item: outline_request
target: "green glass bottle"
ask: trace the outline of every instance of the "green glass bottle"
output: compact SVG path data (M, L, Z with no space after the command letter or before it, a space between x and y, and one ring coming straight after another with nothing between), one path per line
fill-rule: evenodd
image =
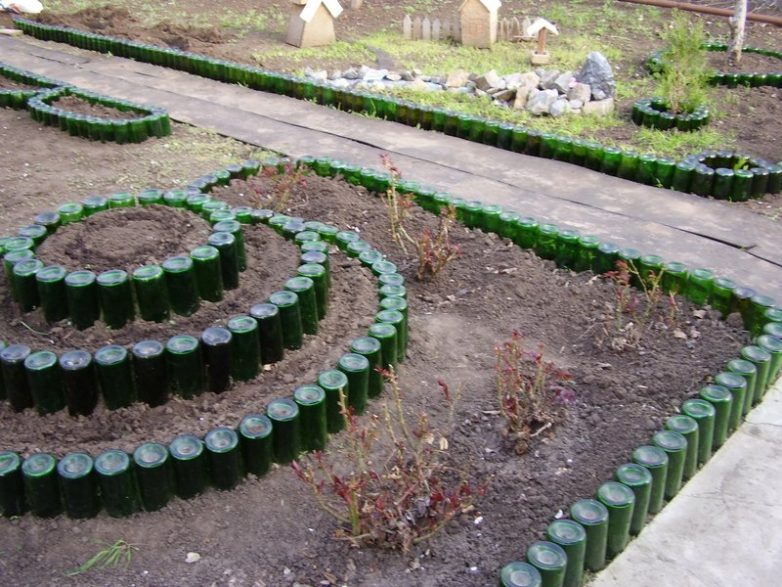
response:
M732 280L721 277L714 279L710 296L709 303L713 309L718 310L724 318L729 314L733 303L733 292L737 286Z
M771 358L765 386L769 387L775 383L782 367L782 338L767 334L762 334L756 338L756 345L770 355Z
M223 285L220 252L217 248L209 245L197 247L190 252L190 257L193 263L193 273L196 284L197 293L201 299L212 302L220 302L223 298Z
M670 294L677 294L683 292L686 286L688 278L688 267L683 263L673 261L664 264L661 281L661 286L664 292Z
M229 490L235 488L241 480L243 473L242 455L238 435L234 430L224 427L219 427L211 430L206 434L204 439L212 484L216 488L222 490Z
M130 405L137 400L128 351L123 347L118 345L107 345L95 351L94 360L96 377L105 403L108 409L113 410Z
M712 195L717 199L730 199L733 193L735 172L731 169L723 168L718 168L715 172L715 176L712 191Z
M209 327L203 331L200 337L206 373L206 387L209 392L220 393L230 388L231 382L232 354L232 334L227 328L219 327Z
M585 235L578 238L578 245L573 267L574 271L579 272L592 270L597 256L597 250L600 242L597 237L589 235Z
M615 479L619 482L629 487L633 492L635 496L635 505L633 511L630 527L630 534L635 536L639 534L646 524L646 519L648 514L652 483L652 476L648 469L636 463L626 463L617 468L615 474Z
M643 445L634 450L632 454L632 459L633 463L644 467L650 472L652 479L648 512L651 514L656 514L662 509L664 502L668 471L669 459L667 453L661 448L657 446L647 445Z
M666 420L665 429L676 432L684 436L687 442L687 446L683 471L683 480L686 481L693 477L697 471L699 446L698 422L693 418L684 414L681 414L672 416Z
M82 201L83 208L85 217L88 217L100 212L107 210L109 206L108 203L108 199L102 196L96 195L92 196L89 196Z
M345 425L345 418L342 412L341 400L347 405L349 395L348 386L348 379L344 372L336 369L331 369L322 372L318 375L317 384L325 391L327 429L329 433L336 433L343 429Z
M175 481L175 487L176 495L183 499L189 499L203 492L207 488L208 468L208 462L205 454L203 441L194 435L185 434L177 437L170 443L169 450Z
M327 421L327 407L325 391L317 385L310 384L297 387L294 392L294 400L298 407L300 418L301 448L308 451L322 451L326 446L328 430Z
M716 411L715 416L714 432L712 450L715 450L722 446L727 438L730 428L730 419L733 408L733 398L729 390L723 386L714 384L710 384L702 388L699 392L699 397L713 405Z
M308 278L313 281L316 299L318 318L321 321L326 315L328 307L329 289L329 283L328 273L326 269L323 265L311 263L306 263L298 267L298 276ZM316 254L326 256L321 253Z
M314 281L307 277L298 276L290 279L285 282L285 289L296 294L298 298L298 305L300 309L301 321L303 332L307 334L317 334L318 330L318 313L317 300Z
M140 206L145 207L153 205L159 205L163 204L163 191L158 189L149 189L141 191L137 196L137 199Z
M93 459L86 453L76 452L67 454L57 463L57 469L61 496L65 511L68 517L75 519L91 518L97 515L100 505L94 471Z
M62 512L62 505L56 468L58 462L52 455L45 453L39 453L29 456L22 464L22 471L24 494L31 511L36 517L48 518L56 516Z
M170 318L170 302L163 269L158 265L146 265L133 270L132 279L138 305L140 317L144 320L155 322L164 322Z
M214 234L225 233L231 234L234 238L235 242L235 252L238 271L245 271L247 267L247 259L242 224L234 220L224 220L214 224L213 228ZM215 243L209 242L210 245L216 246Z
M271 401L267 406L266 414L272 423L272 442L274 461L280 464L288 464L297 458L300 451L301 436L300 427L300 416L298 406L294 401L288 398Z
M726 369L728 372L733 373L743 378L745 382L746 388L744 403L742 410L742 417L746 417L752 407L754 398L757 381L757 369L753 363L743 359L733 359L727 362Z
M228 322L228 329L232 335L231 350L231 375L234 380L241 381L246 381L254 379L260 371L261 359L261 352L258 323L253 317L246 315L239 315L231 318Z
M93 413L98 401L98 391L92 357L89 352L82 350L72 350L62 354L59 359L59 364L61 372L63 389L66 405L71 416L83 415L87 416Z
M607 272L615 270L620 248L613 243L607 242L602 242L598 247L594 265L593 268L594 273L601 275Z
M273 459L272 448L272 437L273 429L271 420L265 415L259 414L249 414L243 418L239 426L239 434L243 460L247 472L257 476L261 476L267 473L271 467Z
M582 525L586 531L587 541L584 563L585 568L592 571L598 571L604 568L606 561L609 513L605 506L599 501L592 499L583 499L573 504L570 508L570 518Z
M22 473L22 462L17 454L9 451L0 451L0 513L5 517L9 518L22 515L27 508L25 502L23 476Z
M140 510L140 504L135 473L130 457L124 451L109 449L96 457L94 465L101 496L101 500L109 516L114 517L126 517Z
M355 413L360 415L364 412L369 394L369 384L371 364L368 358L362 354L352 353L346 353L340 358L338 364L338 369L344 373L348 380L348 405Z
M743 412L746 404L747 392L747 385L745 379L737 374L725 371L721 372L714 376L714 383L723 386L730 392L732 397L731 410L728 427L729 432L733 432L740 426L743 419Z
M37 411L42 415L57 412L65 407L65 400L62 383L62 376L57 355L50 351L37 351L28 355L24 361L24 367L26 372L28 385Z
M547 526L546 535L547 539L561 547L565 552L567 559L566 571L562 583L562 587L581 587L583 581L584 563L587 541L586 531L582 525L572 520L566 519L558 519Z
M37 249L49 234L45 227L37 224L32 224L21 228L18 232L18 236L32 239L33 243L33 248ZM5 246L0 252L0 253L4 253Z
M36 277L38 291L38 295L45 320L50 323L59 321L67 317L68 313L65 285L66 269L60 266L52 265L41 269L37 272Z
M19 412L27 408L33 407L33 398L31 394L24 364L31 353L30 347L22 344L12 344L0 350L0 366L6 396L13 410Z
M133 346L131 352L135 387L139 400L144 402L153 407L164 404L168 399L168 376L166 368L165 346L158 341L154 340L143 340Z
M517 225L516 237L514 240L515 244L520 247L526 249L533 249L536 245L539 233L539 224L536 219L529 217L523 217L518 220Z
M567 556L563 548L555 543L547 541L535 541L528 548L526 554L527 561L538 570L541 576L543 587L562 587L565 577L567 562Z
M239 284L239 263L236 240L232 234L225 232L213 232L208 239L208 245L218 250L219 254L222 282L223 288L229 290L236 289Z
M43 269L44 265L40 260L32 258L27 260L21 261L13 265L11 285L12 290L22 312L29 312L40 306L40 301L37 284L37 273Z
M163 262L162 267L165 279L165 284L171 308L176 314L183 316L189 316L195 313L200 305L198 284L194 263L191 256L179 255L170 257Z
M120 329L134 318L135 314L130 281L126 272L118 269L101 272L97 277L98 297L103 319L109 329Z
M72 325L79 330L83 330L92 326L100 317L100 308L98 296L97 276L94 272L86 270L79 270L67 274L64 279L65 293L67 312Z
M756 336L760 334L766 322L765 314L770 309L776 307L776 300L768 296L757 294L751 297L749 310L746 314L744 321L745 326L752 336Z
M543 587L542 578L537 568L526 562L514 561L504 566L501 571L499 583L499 587Z
M108 198L109 207L110 209L121 208L127 208L135 206L135 200L132 194L126 192L112 193Z
M258 324L258 331L261 354L261 359L264 364L270 364L280 361L284 356L284 348L283 327L280 310L275 304L269 303L254 304L250 310L250 315L255 319Z
M83 206L79 203L72 202L61 205L57 210L58 215L59 214L62 225L68 224L81 221L84 216Z
M755 366L757 374L752 403L755 405L759 403L765 393L769 383L771 368L772 355L765 349L757 345L749 345L742 348L740 352L740 357L745 360L750 362Z
M712 271L708 269L699 268L693 270L689 273L687 285L685 292L686 297L695 305L704 305L708 300L713 287L713 280L714 276Z
M370 369L368 383L368 398L374 398L380 396L383 389L383 376L380 371L383 367L382 347L380 341L372 337L366 336L357 338L351 342L350 352L364 356L369 361Z
M635 505L635 495L632 489L625 485L616 481L609 481L598 487L597 498L607 509L609 513L607 544L607 555L612 558L624 550L630 538L630 531Z
M697 459L699 465L703 465L710 459L712 452L714 432L714 428L716 417L716 410L710 402L700 399L691 399L686 401L682 405L682 413L696 421L698 428L698 448Z
M199 339L189 335L175 335L166 342L166 369L168 376L169 391L186 399L192 398L201 394L204 387L204 363Z
M168 450L164 445L154 442L147 442L138 446L133 453L133 459L138 485L140 502L146 511L156 511L168 504L173 493L174 486L173 472Z

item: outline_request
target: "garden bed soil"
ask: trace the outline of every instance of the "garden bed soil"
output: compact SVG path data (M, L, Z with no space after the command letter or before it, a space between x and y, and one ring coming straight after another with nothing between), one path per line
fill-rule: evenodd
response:
M0 90L25 90L34 89L34 86L32 86L12 80L0 74Z
M725 73L765 73L782 71L782 59L745 51L743 51L740 62L733 66L727 64L727 52L721 51L707 51L709 66L718 71ZM768 48L776 49L774 47L763 47Z
M454 521L437 537L407 554L352 548L348 542L332 540L336 524L314 505L313 498L288 468L276 468L262 479L249 479L230 493L211 491L190 501L175 500L163 510L118 520L102 514L91 520L23 518L1 522L0 551L4 552L3 574L9 584L148 585L308 585L483 586L495 583L499 567L522 556L524 546L541 536L547 522L579 498L590 496L637 445L644 444L686 396L690 396L735 353L746 337L734 318L725 322L680 300L675 324L668 321L666 310L658 313L640 349L613 351L601 332L614 318L615 287L605 280L560 269L492 235L455 226L451 236L462 252L432 284L415 281L415 260L400 253L387 232L386 212L381 200L341 181L309 176L306 187L295 186L288 212L354 229L393 260L407 278L411 317L411 347L400 372L406 414L430 413L436 426L448 416L439 399L436 380L442 379L461 392L448 454L453 464L468 473L473 485L487 483L488 489L473 511ZM5 447L23 451L50 450L58 454L76 447L95 451L111 446L128 449L141 440L167 441L183 430L202 434L216 425L235 426L243 414L262 410L266 401L290 394L295 385L312 381L319 370L332 366L354 338L365 333L377 306L376 284L367 270L336 252L332 260L333 279L331 307L320 334L252 381L219 395L206 393L192 401L176 399L155 409L137 405L111 413L100 407L93 417L69 418L64 412L40 418L31 410L16 415L3 406L0 417ZM511 337L512 330L522 332L527 350L544 343L546 357L573 375L576 398L563 423L550 434L537 438L526 455L518 457L504 441L494 387L494 347ZM120 538L140 547L129 567L92 571L69 581L62 574L96 553L95 539L112 543ZM283 267L287 244L275 235L250 252L250 267L268 266L269 273L249 296L254 300L267 296L291 271ZM218 190L216 195L238 206L257 201L257 193L273 194L276 178L260 178ZM407 229L413 235L436 228L437 219L416 209ZM245 308L244 302L212 314L214 324ZM164 336L149 325L134 324L140 335ZM185 562L187 552L199 552L202 560L191 565ZM247 228L247 235L265 234L265 227ZM368 411L377 413L382 402L373 401ZM71 261L77 265L91 262L82 256ZM104 239L115 229L106 225Z
M60 108L66 111L87 116L91 116L104 119L134 119L139 118L143 115L130 111L123 111L98 103L92 103L75 95L68 95L59 98L51 104L54 107Z

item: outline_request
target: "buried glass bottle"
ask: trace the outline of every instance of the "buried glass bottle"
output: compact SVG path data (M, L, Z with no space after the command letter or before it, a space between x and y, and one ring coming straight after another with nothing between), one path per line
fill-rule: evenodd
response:
M170 444L169 449L175 480L175 490L178 497L185 499L189 499L203 492L207 486L207 475L208 464L204 449L204 444L202 440L191 434L177 436Z
M311 279L314 284L318 315L318 319L321 320L327 315L329 291L328 282L328 276L326 268L322 265L311 263L306 263L298 268L297 272L300 277L305 277Z
M24 366L31 395L37 411L42 415L57 412L65 407L65 398L63 392L61 370L58 363L58 358L56 354L50 351L37 351L28 355L24 361Z
M35 453L23 461L21 470L23 479L24 495L32 513L37 517L48 518L56 516L62 512L62 505L56 468L58 462L52 455L45 453Z
M96 376L101 390L104 402L108 409L112 410L128 406L136 401L136 391L132 375L129 354L124 347L117 345L107 345L95 351L94 360Z
M238 429L243 461L247 472L260 477L270 470L273 459L272 435L273 429L271 420L264 414L249 414L242 419Z
M285 289L294 293L298 298L303 332L307 334L317 334L318 330L318 307L314 281L308 277L303 277L299 276L290 279L285 282Z
M327 408L325 391L317 385L310 384L297 387L294 392L294 400L298 407L300 419L301 449L309 451L321 451L325 448L328 434L327 415Z
M213 225L213 234L224 233L231 234L234 238L235 242L236 260L238 271L245 271L247 267L247 259L244 241L243 231L241 223L234 220L224 220ZM209 244L216 246L210 240Z
M345 425L345 417L342 411L342 402L344 401L346 409L348 405L349 390L348 387L348 378L343 371L332 369L320 373L317 379L317 383L325 392L326 411L327 429L329 433L336 433L343 429Z
M290 290L274 292L269 298L269 302L278 308L283 340L285 348L293 350L301 348L303 341L303 330L301 313L298 295Z
M338 369L344 373L348 380L348 388L347 405L357 414L362 414L365 410L369 393L369 388L370 364L369 359L363 355L355 353L346 353L340 358L338 364Z
M65 403L71 416L83 415L87 416L93 413L98 401L98 390L96 381L92 355L84 350L72 350L62 354L59 359Z
M94 470L93 459L86 453L76 452L67 454L57 463L57 469L61 496L65 511L68 517L75 519L91 518L96 516L100 507Z
M652 476L648 469L636 463L626 463L617 468L615 474L615 479L619 482L629 487L633 492L635 496L635 504L630 525L630 534L635 535L639 534L645 525L648 513L651 494Z
M135 472L130 457L123 451L111 449L102 453L96 457L94 464L102 501L108 515L112 517L126 517L140 510L140 505Z
M548 540L560 546L564 551L567 557L566 569L562 583L562 587L581 587L583 580L584 567L587 539L586 532L583 526L575 521L567 519L558 519L547 526L546 535Z
M190 257L193 262L193 273L199 298L212 302L220 302L223 298L223 284L220 251L216 248L210 245L204 245L191 250Z
M170 392L183 398L190 399L201 394L204 386L204 367L201 347L198 339L189 335L175 335L166 342L166 371L168 375L168 384Z
M168 450L164 445L154 442L147 442L137 447L133 454L133 458L138 486L140 501L146 511L156 511L168 504L173 493L173 472Z
M567 556L563 548L555 543L547 541L535 541L528 548L526 554L527 561L539 571L542 580L541 587L562 587L566 571L567 561Z
M208 245L218 250L219 254L219 263L221 274L223 288L229 290L236 289L239 284L239 265L236 240L232 234L225 232L213 232L208 239Z
M199 291L193 259L189 256L180 255L170 257L163 262L162 267L165 278L165 283L171 308L174 313L183 316L191 316L199 309Z
M165 348L163 344L155 340L144 340L135 344L132 348L132 361L135 386L139 401L143 401L152 407L164 404L168 399L168 379L166 365Z
M203 331L200 337L206 374L206 390L215 393L220 393L230 388L231 381L232 347L232 334L227 328L219 327L209 327Z
M635 494L628 486L616 481L609 481L598 487L597 498L607 509L609 513L607 544L607 555L612 558L624 550L629 541L631 524L635 506Z
M40 301L37 284L37 273L44 268L43 263L37 259L33 258L16 263L13 267L12 272L11 286L14 296L20 307L21 311L26 312L32 311L39 306Z
M645 467L650 473L652 477L649 505L648 510L650 514L656 514L662 509L665 497L665 490L667 478L669 461L667 453L661 448L657 446L647 445L643 445L634 450L632 454L632 461L636 464Z
M272 443L274 459L277 464L288 464L298 457L300 450L301 437L300 426L300 417L298 405L288 397L270 402L267 406L266 414L272 423Z
M41 307L46 321L50 323L60 321L68 316L68 310L65 283L66 271L63 267L56 265L41 268L37 273L36 278L39 298Z
M219 427L211 430L205 435L204 442L208 459L210 475L213 486L221 490L230 490L238 485L243 475L243 467L239 442L239 437L234 430L224 427Z
M373 398L377 397L382 393L383 387L383 376L380 370L383 368L382 346L379 340L369 336L357 338L351 342L350 352L364 356L369 362L370 369L368 383L368 397Z
M669 499L673 498L678 492L681 487L683 476L684 466L687 454L687 442L685 437L680 433L669 430L663 430L656 433L653 437L652 441L654 445L662 449L668 455L668 468L665 487L665 497Z
M732 404L733 398L729 390L722 385L708 384L699 391L699 397L713 405L715 409L714 432L712 444L712 451L717 449L722 446L727 438L730 428L730 419L733 408Z
M725 371L721 372L714 376L714 384L725 387L729 391L732 397L731 410L729 417L728 430L732 432L738 429L743 419L743 414L746 403L747 393L747 385L745 379L737 374Z
M261 350L258 329L258 323L253 317L245 315L231 317L226 326L232 335L231 348L231 376L234 380L243 381L254 379L260 371L261 359Z
M499 584L500 587L542 587L542 578L537 568L527 562L515 561L504 566L501 570Z
M33 400L26 374L25 362L31 353L30 347L22 344L12 344L0 350L0 368L6 396L13 410L19 412L27 408L33 407Z
M163 269L158 265L145 265L134 270L132 276L133 283L140 316L143 320L154 322L164 322L170 318L170 303Z
M693 418L685 414L678 414L668 418L664 427L668 430L680 433L687 440L687 445L684 465L683 470L683 480L686 481L693 477L697 471L698 465L699 439L699 430L697 421Z
M279 308L275 304L267 303L254 304L250 309L250 315L255 319L258 324L258 333L262 363L269 364L282 360L284 353L284 349L282 325Z
M86 270L80 270L69 273L64 279L65 295L68 315L73 326L79 330L83 330L92 326L100 317L100 307L98 297L97 275L93 272Z
M134 318L135 314L130 281L126 272L118 269L105 271L98 275L97 280L99 301L103 320L109 329L120 329Z
M22 515L26 509L26 505L24 497L24 488L22 470L22 461L16 453L8 451L0 451L0 514L8 518Z
M602 503L593 499L583 499L573 504L570 508L570 518L583 526L586 532L587 542L584 563L585 568L592 571L598 571L605 567L608 532L608 511Z

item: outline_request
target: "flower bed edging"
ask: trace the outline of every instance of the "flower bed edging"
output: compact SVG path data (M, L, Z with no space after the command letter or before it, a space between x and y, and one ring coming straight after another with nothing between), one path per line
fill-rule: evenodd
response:
M5 107L9 107L17 109L25 109L28 100L43 89L48 89L58 87L62 85L58 82L42 76L38 76L30 72L0 63L0 74L14 81L32 86L37 86L33 89L24 89L20 90L10 89L0 89L0 108Z
M224 60L211 58L199 54L90 33L73 28L48 25L20 18L13 21L25 33L40 39L65 42L75 46L176 69L226 83L241 84L251 89L270 92L388 120L427 130L433 130L468 140L519 153L564 161L629 180L670 189L678 189L673 180L673 172L678 162L670 158L645 155L566 136L562 136L422 105L388 96L335 88L327 84ZM782 161L770 173L782 176Z
M703 105L690 113L675 114L670 112L664 102L657 98L643 98L634 103L632 111L632 119L635 124L659 130L668 130L676 128L681 131L696 131L706 125L710 119L709 109Z

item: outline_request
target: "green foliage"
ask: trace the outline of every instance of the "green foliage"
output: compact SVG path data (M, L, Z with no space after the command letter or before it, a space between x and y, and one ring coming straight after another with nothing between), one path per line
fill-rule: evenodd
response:
M668 106L669 110L674 114L691 112L707 102L709 73L706 53L702 47L705 40L705 35L702 22L692 20L679 13L675 13L673 23L666 35L667 46L662 55L662 68L658 76L658 93Z
M68 576L75 576L83 574L93 569L103 569L109 567L115 567L122 563L125 566L129 565L132 559L133 555L139 548L122 540L117 540L115 543L110 545L106 543L106 547L98 552L85 562L67 573Z

